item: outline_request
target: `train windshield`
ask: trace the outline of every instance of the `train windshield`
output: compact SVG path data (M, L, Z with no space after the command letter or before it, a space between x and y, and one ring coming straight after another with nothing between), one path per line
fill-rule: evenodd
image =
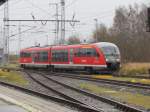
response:
M109 55L120 54L119 49L115 47L111 46L104 46L106 47L101 47L102 50L105 55Z

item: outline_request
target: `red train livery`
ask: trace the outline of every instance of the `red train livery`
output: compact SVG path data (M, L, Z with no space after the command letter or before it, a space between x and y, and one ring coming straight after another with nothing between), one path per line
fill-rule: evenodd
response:
M106 58L101 48L96 44L85 44L81 45L62 45L58 46L40 47L32 47L21 50L20 55L20 63L21 67L25 68L28 67L42 67L48 68L52 70L59 69L69 69L73 70L73 69L77 70L81 70L92 71L100 70L104 69L108 67L107 65Z

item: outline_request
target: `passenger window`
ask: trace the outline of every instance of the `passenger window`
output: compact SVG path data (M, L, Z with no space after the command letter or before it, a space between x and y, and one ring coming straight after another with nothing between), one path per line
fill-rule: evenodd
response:
M80 57L80 49L78 47L76 50L75 48L75 53L73 54L77 57Z
M31 57L31 53L27 52L23 52L19 55L23 58L27 58Z
M62 50L52 50L52 62L68 62L68 50L64 49Z
M34 61L37 62L47 62L48 60L48 51L43 51L39 52L35 52L33 55Z
M75 56L78 57L98 57L99 55L94 48L78 48L80 49L76 49Z
M86 56L90 57L93 56L93 49L86 49Z

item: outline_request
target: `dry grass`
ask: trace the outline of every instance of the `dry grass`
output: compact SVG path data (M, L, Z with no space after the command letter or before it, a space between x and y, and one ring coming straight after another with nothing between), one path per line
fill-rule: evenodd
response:
M19 69L20 67L21 66L17 63L10 63L6 65L0 65L1 70L3 68L8 68L9 69L10 68L15 69Z
M140 78L142 79L138 78L134 78L122 77L118 77L103 75L95 75L91 76L92 78L101 79L107 79L111 80L124 81L135 83L141 83L146 84L150 84L150 79L144 79Z
M19 68L19 64L8 64L10 65L6 65L5 67L12 68Z
M140 75L144 74L148 74L148 69L150 69L150 63L126 63L128 64L123 64L120 70L120 74L123 75L133 75L142 74Z
M148 96L136 93L132 93L124 91L123 90L117 91L111 88L101 87L99 87L99 86L87 83L80 83L79 86L81 89L84 89L99 95L103 95L108 97L108 96L116 100L129 104L142 107L146 109L150 109L150 96Z
M11 71L12 72L8 72L0 71L0 80L2 80L6 81L20 85L27 85L28 81L27 83L27 79L26 81L25 78L20 74L22 73Z
M150 63L130 63L122 65L122 67L119 72L120 76L127 76L125 77L118 77L110 75L100 75L102 74L98 75L92 75L91 77L93 78L102 79L117 80L122 81L126 81L135 83L139 83L150 84L150 79L148 78L144 79L143 77L142 79L142 76L149 77L150 77L150 74L148 74L148 69L150 69ZM134 78L134 76L137 76L141 78L135 78Z

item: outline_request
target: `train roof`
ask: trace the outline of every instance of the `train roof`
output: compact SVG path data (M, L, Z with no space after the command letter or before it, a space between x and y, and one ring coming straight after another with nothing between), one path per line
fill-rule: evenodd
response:
M26 48L21 50L21 52L24 51L30 51L35 50L33 51L44 50L49 50L51 48L49 47L42 47L34 46L32 47Z
M78 44L76 45L64 45L52 46L52 48L67 48L65 47L70 48L83 47L87 47L86 48L94 46L91 44Z
M24 51L30 51L35 50L33 51L44 50L49 50L51 48L56 48L54 49L60 48L58 49L62 48L62 49L67 47L68 49L68 47L71 48L82 47L86 48L90 48L94 46L98 46L99 48L107 46L112 46L117 47L115 44L107 42L98 42L100 43L88 44L84 44L70 45L56 45L58 46L52 45L40 47L41 46L35 46L27 48L21 50L21 52Z
M117 47L118 48L114 43L106 42L101 42L93 44L96 45L99 47L103 47L110 46Z

